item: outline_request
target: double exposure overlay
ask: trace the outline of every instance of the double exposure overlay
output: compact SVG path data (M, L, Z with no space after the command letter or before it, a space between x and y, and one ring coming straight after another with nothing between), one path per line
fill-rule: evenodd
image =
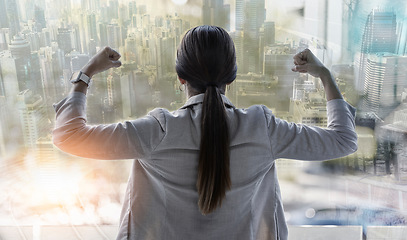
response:
M69 80L73 72L78 71L101 47L110 46L122 55L122 66L94 76L88 95L88 120L90 124L112 123L141 117L158 106L173 110L182 106L186 99L185 93L180 90L175 68L176 49L184 33L192 27L204 24L222 26L234 39L237 55L238 74L235 82L228 87L226 94L236 106L244 108L254 104L263 104L272 109L276 116L289 121L323 127L327 126L326 103L321 82L309 75L292 72L293 56L308 47L332 72L345 99L357 108L357 127L359 150L348 157L322 162L308 162L282 159L276 160L287 221L291 225L361 225L365 235L367 227L375 225L392 226L407 225L407 3L402 0L345 0L339 1L317 0L60 0L0 0L0 226L85 225L97 226L117 225L131 160L105 161L78 158L64 153L53 146L51 136L55 115L52 105L66 96L72 87Z

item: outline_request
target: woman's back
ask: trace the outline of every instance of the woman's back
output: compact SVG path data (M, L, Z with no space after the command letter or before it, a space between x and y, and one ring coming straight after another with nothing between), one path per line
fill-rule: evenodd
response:
M325 138L325 135L332 135L333 130L325 130L289 124L274 117L269 109L263 106L253 106L245 110L234 108L227 98L223 96L227 109L230 137L230 170L232 186L221 206L208 215L202 215L197 205L198 197L196 190L196 182L198 161L201 111L203 95L198 95L189 99L183 108L171 113L162 109L156 109L150 113L160 126L161 136L153 150L147 157L135 161L130 179L121 221L121 234L117 239L127 239L127 233L135 239L185 239L286 239L287 231L276 172L273 145L279 155L286 150L277 146L283 145L290 146L290 141L303 145L304 149L296 152L294 148L292 157L307 159L315 159L341 156L351 151L352 145L342 146L340 138ZM348 116L348 124L352 124L353 109L343 101L339 101L334 108ZM321 135L323 142L307 141ZM331 140L337 141L336 145L330 145ZM321 151L333 147L334 151ZM311 146L317 142L320 146ZM299 128L303 132L298 134Z
M83 157L102 159L135 159L128 185L120 221L120 230L117 239L240 239L244 240L257 239L287 239L287 231L275 166L275 158L287 158L309 160L321 160L341 157L355 151L357 147L354 119L356 110L344 101L330 73L309 50L303 51L294 57L295 71L307 73L320 78L326 91L328 123L327 129L294 124L278 119L265 106L253 106L245 110L235 108L224 94L225 86L233 82L236 76L236 64L233 42L225 30L211 26L201 26L187 32L178 50L176 68L180 83L187 85L188 100L184 107L171 113L163 109L153 110L148 116L122 123L90 126L86 124L86 94L89 80L73 79L73 92L55 106L56 114L56 127L53 133L53 143L66 152ZM81 75L90 76L114 66L120 66L120 54L107 47L96 55L81 71Z
M150 156L144 159L136 160L129 184L128 193L126 199L127 208L123 207L124 215L121 220L123 234L130 226L130 235L136 237L131 239L266 239L253 237L257 236L259 221L264 221L264 224L277 221L275 217L276 208L281 204L274 189L278 187L267 127L267 121L263 108L259 106L254 106L246 110L236 109L230 106L227 110L231 138L230 151L230 170L232 185L231 190L227 192L221 207L207 215L202 215L197 205L198 197L196 189L200 132L202 94L191 98L184 107L172 113L161 109L154 110L151 114L158 117L164 130L162 138ZM266 232L272 233L274 225L268 226ZM284 228L285 222L281 215L280 223ZM125 234L117 239L127 239Z

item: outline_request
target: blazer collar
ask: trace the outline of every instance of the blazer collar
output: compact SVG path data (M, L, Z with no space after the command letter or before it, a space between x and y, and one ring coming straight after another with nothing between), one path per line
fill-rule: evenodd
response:
M194 105L201 104L203 101L204 97L204 93L203 93L196 95L189 98L186 102L181 108L182 109L184 109ZM221 94L222 99L226 107L232 108L236 108L235 107L227 97L223 94Z

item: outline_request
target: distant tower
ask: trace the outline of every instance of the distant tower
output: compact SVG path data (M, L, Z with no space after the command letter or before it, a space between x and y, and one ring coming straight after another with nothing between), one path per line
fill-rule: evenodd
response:
M110 47L115 48L119 48L121 44L121 35L120 26L119 28L118 24L108 24L106 27L107 39L107 43Z
M100 44L101 46L105 46L108 45L108 41L107 28L107 24L105 23L99 22L98 25L100 37Z
M243 31L244 26L245 14L244 8L245 0L236 0L235 11L235 27L236 31L240 31L239 30Z
M122 83L120 79L120 75L113 73L112 73L107 76L106 81L107 97L105 105L106 110L107 109L112 109L114 113L115 114L110 114L110 116L105 116L105 118L106 122L110 120L110 122L114 122L118 120L113 118L115 116L119 119L123 119L123 109L122 96L121 85ZM106 118L110 118L111 119L107 119Z
M121 4L118 9L118 21L120 26L124 26L127 25L127 24L130 19L128 7L127 5Z
M18 33L20 32L19 18L17 6L17 1L15 0L6 0L6 11L1 13L1 15L5 14L7 15L8 23L10 30L10 38L14 36Z
M16 58L28 58L30 57L30 53L31 51L29 42L25 39L20 36L15 36L11 42L11 43L9 46L9 50L10 50L13 57Z
M120 79L121 94L122 100L121 100L123 111L123 117L125 118L137 116L137 117L142 116L146 114L148 108L151 107L152 99L152 95L151 88L148 82L148 77L145 73L132 70L122 72Z
M134 62L136 61L137 51L137 44L136 37L134 33L131 33L125 40L125 47L124 60L128 62Z
M156 44L157 52L157 73L158 71L157 77L160 78L164 77L167 73L170 73L175 71L175 61L174 61L176 54L176 47L175 38L171 37L162 37L157 40L157 46Z
M227 4L225 5L223 0L204 0L203 6L202 9L203 23L207 25L214 25L219 26L223 28L228 31L230 30L230 5Z
M262 26L265 20L265 0L250 0L245 3L245 15L246 13L245 22L245 31L249 31L257 36L261 26Z
M241 66L239 66L241 72L246 73L248 72L259 73L262 71L261 60L263 53L263 49L260 49L260 30L264 23L265 19L265 0L250 0L246 1L242 0L236 0L236 17L235 26L237 32L243 31L243 40L242 44L243 48L243 58ZM242 35L238 33L237 36Z
M108 12L109 20L114 19L118 19L119 15L118 17L118 13L119 5L118 0L109 0L109 5Z
M130 1L128 4L128 8L129 16L131 18L132 16L137 14L137 8L136 1L132 0L134 1Z
M45 47L40 50L39 57L40 69L41 71L42 87L45 104L49 106L57 101L62 98L65 93L64 88L64 82L60 80L62 73L61 67L59 66L58 53L61 50L57 51L53 50L52 47Z
M275 23L273 22L264 22L264 45L266 46L270 46L275 43Z
M383 11L379 10L373 10L369 15L365 26L363 35L362 39L361 50L362 53L371 53L384 52L395 53L397 40L396 30L397 24L396 20L396 16L394 12Z
M382 53L378 53L374 54L369 54L366 59L366 68L364 94L364 107L370 111L378 113L381 106L382 107L391 107L401 102L402 93L407 86L407 56L399 56L394 54Z
M96 15L93 13L91 13L86 15L87 33L87 38L95 40L97 43L98 41L97 29L96 20Z
M4 13L0 14L0 28L8 28L9 26L7 14L2 14ZM0 0L0 9L6 9L6 0Z
M396 29L397 25L395 12L391 11L392 12L375 9L368 16L363 32L362 40L361 44L360 53L355 57L356 77L356 86L357 90L362 91L364 87L366 78L367 55L382 52L395 53L396 49L397 39Z
M66 54L70 53L73 49L72 37L72 33L71 29L67 28L58 28L57 39L58 45L60 49L64 51L64 54Z
M43 100L40 95L34 95L30 90L26 90L19 93L18 98L18 109L19 113L23 131L24 143L26 147L31 148L35 148L38 138L45 137L48 131L47 124L45 108Z
M37 24L39 27L40 28L36 30L39 32L42 32L40 31L44 28L46 28L46 22L45 18L44 11L43 9L37 6L35 6L34 15L35 20Z
M34 69L38 64L38 58L32 57L35 55L31 55L31 51L29 42L25 39L18 35L15 35L13 39L9 45L9 48L11 55L3 60L8 61L10 64L15 66L16 76L18 83L18 91L22 91L27 89L31 89L37 93L41 88L40 81L39 69Z
M15 35L9 46L9 51L3 51L0 55L0 64L3 77L3 83L5 95L8 99L15 99L18 93L24 90L29 89L36 93L41 93L42 89L41 82L41 77L39 69L39 61L37 53L31 53L30 45L28 41L19 35Z

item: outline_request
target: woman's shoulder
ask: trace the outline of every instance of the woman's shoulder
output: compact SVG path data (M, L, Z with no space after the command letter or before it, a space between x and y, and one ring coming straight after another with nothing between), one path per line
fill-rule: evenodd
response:
M165 131L166 127L166 114L170 113L169 112L167 109L161 108L156 108L148 112L147 116L149 116L155 119L159 124L162 130Z
M271 109L264 105L253 105L247 108L236 108L236 111L246 114L255 114L264 115L269 114L269 115L273 114Z
M260 123L259 120L264 119L268 122L272 119L273 115L272 111L267 106L263 105L253 105L247 108L227 108L229 113L231 113L230 117L234 118L236 117L240 119L246 119L246 121L254 121ZM192 118L197 120L199 117L199 112L192 111L195 113L187 113L188 109L181 108L174 111L171 111L165 108L156 108L152 110L146 115L154 118L160 125L164 129L168 122L176 121L184 118L182 117L188 115L188 119Z
M256 122L254 123L259 124L262 122L268 125L274 116L272 110L267 107L268 106L262 105L253 105L247 108L236 108L234 111L235 114L239 116L240 119L245 119L250 122Z
M156 108L148 112L147 116L153 117L153 118L157 120L163 129L165 129L165 127L168 123L169 122L176 121L182 119L188 114L185 113L189 110L187 109L180 109L174 110L172 111L165 108Z

